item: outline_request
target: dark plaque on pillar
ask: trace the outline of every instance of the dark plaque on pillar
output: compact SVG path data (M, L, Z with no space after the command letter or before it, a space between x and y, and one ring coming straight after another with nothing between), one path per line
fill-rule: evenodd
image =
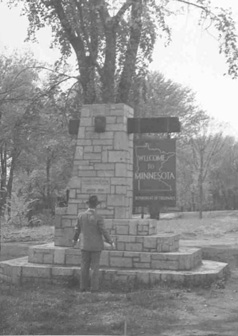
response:
M69 126L68 124L69 134L73 135L77 135L78 133L79 126L80 124L80 120L78 119L73 119L69 120Z
M105 132L106 128L106 117L104 116L96 116L95 119L95 132L100 133L101 133Z

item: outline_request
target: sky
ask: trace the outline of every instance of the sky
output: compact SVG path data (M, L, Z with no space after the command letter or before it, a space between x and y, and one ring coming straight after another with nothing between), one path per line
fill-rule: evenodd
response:
M181 16L171 17L169 20L173 27L172 34L172 41L169 45L165 47L163 39L159 39L155 47L152 64L150 65L150 69L159 71L164 74L166 78L170 79L190 88L195 92L198 105L211 116L216 118L217 121L222 122L224 126L230 124L226 128L226 133L238 137L238 79L234 80L224 74L227 70L224 57L219 54L218 49L218 43L214 37L211 30L207 31L202 27L197 26L196 21L197 16L196 11L188 12ZM24 42L27 35L27 30L28 22L26 17L22 17L18 8L9 9L4 3L0 3L0 52L11 53L12 50L17 49L21 51L30 50L34 53L35 57L41 61L52 63L61 56L59 50L54 50L50 49L50 29L45 29L39 32L37 36L39 43L29 43ZM222 6L231 7L238 27L238 0L211 0L215 3Z

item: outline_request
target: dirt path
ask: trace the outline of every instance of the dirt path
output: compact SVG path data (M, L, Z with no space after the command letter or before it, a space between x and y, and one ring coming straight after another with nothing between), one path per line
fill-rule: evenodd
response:
M195 247L202 248L203 254L203 259L213 260L228 263L231 268L238 268L238 212L234 211L230 212L226 211L214 213L206 213L206 216L202 220L189 214L185 214L184 218L180 218L169 220L164 219L158 222L158 232L167 232L180 234L180 246Z
M213 287L209 290L205 290L201 289L193 292L183 294L178 312L179 322L176 330L173 325L173 330L170 332L165 332L160 335L167 336L189 336L193 335L206 336L238 336L238 271L233 271L231 277L227 283L225 288Z
M158 231L179 233L181 236L180 245L201 247L203 250L203 258L226 262L230 264L231 276L224 287L222 283L219 283L208 290L201 289L185 293L181 297L181 301L176 310L178 321L177 327L173 326L172 330L161 333L164 336L237 336L238 334L238 216L237 212L221 212L217 214L208 213L203 220L190 216L173 220L162 220L158 222Z

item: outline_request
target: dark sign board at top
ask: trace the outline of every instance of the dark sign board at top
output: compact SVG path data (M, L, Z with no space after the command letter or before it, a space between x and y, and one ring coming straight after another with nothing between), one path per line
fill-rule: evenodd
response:
M181 130L181 126L178 117L156 117L154 118L128 118L128 133L140 133L138 134L147 133L169 133L180 132Z
M134 168L133 191L133 195L134 207L141 206L146 206L157 203L161 206L168 206L172 207L176 206L176 143L174 139L140 138L142 139L135 139L134 144Z

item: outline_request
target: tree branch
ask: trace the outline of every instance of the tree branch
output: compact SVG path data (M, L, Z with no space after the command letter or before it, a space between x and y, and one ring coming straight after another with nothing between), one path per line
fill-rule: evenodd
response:
M127 0L118 11L116 15L113 18L115 24L118 24L121 18L129 7L133 4L133 0Z
M111 17L107 9L106 4L104 0L100 0L100 2L98 6L99 15L100 15L102 23L103 23L104 29L106 28L107 24L106 22L110 20L111 18Z
M58 72L54 69L51 69L44 66L30 66L23 69L17 74L13 80L13 84L14 84L19 76L24 72L30 69L41 69L49 71L54 73L57 72L59 76L67 77L67 79L78 79L78 76L71 76L64 73ZM11 91L16 89L13 88L8 90L0 92L0 95L3 95L9 93ZM19 88L21 86L20 84Z
M83 60L85 57L85 51L84 44L81 38L81 37L76 35L75 32L69 23L69 22L66 16L61 0L52 0L52 3L54 7L60 21L65 32L66 33L69 40L76 53L77 56L80 51L80 56Z
M197 4L189 1L183 0L174 0L174 1L186 4L190 6L191 6L201 9L207 13L212 13L207 9L208 8L202 5Z
M136 59L139 46L140 42L142 25L142 17L143 7L142 0L132 0L133 5L131 11L131 17L130 34L127 46L123 70L122 71L121 78L118 87L117 102L129 103L129 94L131 89L132 77L134 76ZM131 3L131 1L127 1L127 3Z
M80 19L81 26L82 32L83 35L87 44L88 49L90 50L89 36L88 35L87 29L85 29L85 24L82 9L82 0L80 0L80 4L79 2L74 0L74 2L78 10Z

